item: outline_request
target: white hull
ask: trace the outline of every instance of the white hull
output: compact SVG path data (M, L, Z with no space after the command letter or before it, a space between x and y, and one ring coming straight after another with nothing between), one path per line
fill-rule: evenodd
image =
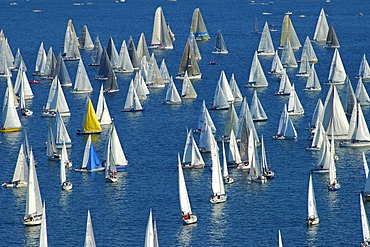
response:
M192 79L190 80L195 79L201 79L202 75L203 74L199 74L199 75L192 76L188 76L188 79ZM183 80L184 79L184 75L179 75L174 78L179 79Z
M187 225L196 223L197 221L197 216L193 215L191 215L190 218L185 216L182 217L183 223Z
M215 54L228 54L228 51L219 51L221 52L217 51L213 51L212 53Z
M309 74L305 73L301 73L303 74L296 74L297 77L309 77Z
M11 182L7 183L3 183L2 186L8 188L13 188L18 187L16 188L23 187L27 187L27 182Z
M62 185L62 189L66 191L68 191L72 190L73 186L72 183L68 182L64 182Z
M38 215L34 217L30 217L26 219L23 219L22 221L24 225L29 226L40 225L42 221L42 215Z
M227 200L227 196L225 193L224 195L212 196L211 195L210 202L214 204L221 203L225 202Z
M227 184L233 184L234 183L234 179L230 177L224 177L224 183Z
M296 135L295 137L288 137L275 135L274 137L273 135L273 139L282 140L293 140L297 139Z
M257 176L259 177L250 177L249 180L253 181L251 182L262 183L266 183L267 181L266 177L262 176Z
M320 151L321 148L315 147L306 147L306 150L309 151Z
M205 165L203 164L194 165L188 164L182 164L182 168L185 169L203 169Z
M365 147L370 146L370 142L360 142L362 141L356 142L352 142L348 141L350 142L342 142L338 145L341 147Z
M311 226L312 225L317 225L319 222L319 218L311 219L312 218L307 218L306 221L307 225Z
M103 167L96 169L92 170L82 169L84 168L80 169L75 169L76 172L83 172L87 173L96 172L100 172L105 170L105 167Z

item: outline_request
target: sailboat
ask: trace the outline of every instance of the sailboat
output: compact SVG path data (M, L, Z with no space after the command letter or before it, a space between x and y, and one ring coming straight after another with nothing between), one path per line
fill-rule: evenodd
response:
M115 168L116 171L125 171L128 165L128 162L126 158L120 141L114 123L112 122L109 132L107 141L104 150L103 158L108 158L109 153L111 153L110 160L111 164L113 161ZM106 162L106 160L103 160L102 162L103 166Z
M345 80L347 75L338 49L335 49L331 63L328 79L329 84L330 82L336 84L344 84Z
M366 58L366 54L364 54L360 64L358 75L360 77L364 80L366 80L370 79L370 68L368 62Z
M106 49L109 60L112 68L115 69L119 67L119 65L120 61L118 52L115 45L114 41L112 37L110 37L108 43L108 44Z
M113 155L114 154L112 150L112 139L110 138L108 138L106 148L107 149L105 153L106 153L105 162L105 178L109 181L115 183L113 182L117 182L118 178L117 173L117 169L115 163L116 162Z
M72 161L69 159L66 146L65 142L63 142L63 145L61 153L61 164L62 162L65 166L65 168L71 168L72 166Z
M252 132L251 132L254 136L254 140L256 141L256 145L260 145L259 137L258 136L252 117L251 113L249 109L248 103L246 99L246 97L244 97L244 99L242 103L241 108L239 115L238 132L237 130L236 138L240 140L243 132L248 134L249 136L249 131L251 128ZM245 141L247 142L247 137Z
M48 137L46 144L47 145L46 149L46 153L48 157L49 160L60 160L61 156L57 151L55 144L55 139L53 135L53 131L52 130L49 126Z
M5 187L9 188L14 187L26 187L28 183L28 178L29 168L28 168L26 152L25 148L26 148L24 143L22 143L19 151L15 169L14 172L12 180L9 182L3 183L2 186Z
M100 134L102 131L102 129L99 122L97 117L93 106L91 100L88 96L85 108L85 113L83 119L83 123L82 130L80 129L77 130L77 134Z
M275 174L268 165L266 153L265 149L263 135L261 138L261 159L260 163L261 163L260 167L262 168L262 175L268 179L273 179Z
M290 95L292 86L289 78L286 72L286 71L285 67L282 71L282 73L280 81L279 88L278 92L274 93L274 95L283 96Z
M201 132L201 131L206 121L207 125L211 127L212 134L213 133L215 133L217 129L216 128L210 115L209 112L206 107L205 100L203 100L199 115L198 122L198 126L196 130L196 132Z
M306 56L307 57L309 62L311 63L315 63L319 61L318 60L317 57L310 40L308 36L307 36L305 40L304 46L303 47L301 57L301 61L302 61L304 56Z
M14 91L13 93L11 82L8 81L8 86L6 90L3 103L2 114L2 124L0 128L0 132L19 132L22 127L16 108L14 104Z
M289 39L286 39L281 56L281 62L283 66L284 67L293 68L297 68L298 66L293 50L291 45Z
M102 167L102 166L100 161L97 155L94 145L91 140L91 136L90 134L86 142L83 159L81 168L79 169L75 169L76 172L97 172L102 171L106 168Z
M188 78L187 71L185 71L185 73L183 81L181 94L181 98L188 99L193 99L197 98L197 94L192 84L190 79Z
M205 163L203 159L196 143L193 136L193 132L191 128L187 133L187 137L183 155L182 164L183 168L204 168Z
M163 100L163 104L171 104L169 105L176 104L181 104L182 102L181 98L179 94L173 81L172 77L171 76L171 80L167 87L166 96L164 102Z
M256 143L252 134L249 134L248 141L248 154L249 170L249 174L248 179L253 182L261 183L265 183L267 182L267 178L263 175L262 167L262 163L258 163ZM249 133L251 133L252 130L249 130Z
M222 34L220 30L219 30L217 34L215 47L213 51L211 52L214 54L228 54L228 51L224 40Z
M253 23L253 31L249 32L252 34L259 34L262 32L260 32L258 23L257 16L255 15Z
M125 39L123 40L120 51L119 56L119 61L118 65L115 69L116 72L121 73L132 73L134 70L134 68L131 60L129 54Z
M361 246L366 247L366 246L370 246L370 234L369 225L366 212L363 201L362 196L360 193L360 203L361 219L362 229L363 241L361 244Z
M295 75L298 77L307 77L309 76L310 68L310 64L307 56L305 55L303 55L301 59L301 62L299 70L297 74Z
M288 106L287 110L289 115L302 115L304 114L304 110L302 105L295 90L294 84L293 83L291 90L291 92L289 98Z
M87 218L86 229L85 238L84 247L96 247L95 239L94 235L92 222L91 217L90 210L88 210Z
M241 159L241 156L238 147L235 135L233 130L231 130L229 141L229 151L227 161L228 167L235 166L237 167L242 165L243 163Z
M344 110L346 115L349 116L351 115L355 104L356 104L357 101L355 93L353 89L352 84L348 76L347 76L344 83L345 84L344 87L343 93L345 100L343 103L344 103Z
M47 57L43 42L41 42L40 45L37 55L35 66L35 71L34 69L33 75L38 75L38 76L42 75L43 70L44 72Z
M331 191L335 191L340 189L341 187L341 186L338 181L336 173L336 169L334 157L334 138L332 134L331 145L331 153L329 165L329 177L328 190Z
M364 151L363 153L362 151L362 157L364 168L365 173L366 181L364 188L363 192L362 190L362 195L364 196L366 201L370 201L370 185L369 170L365 155Z
M223 166L222 170L223 174L224 183L230 184L234 183L234 179L233 178L229 176L228 170L227 161L225 150L224 142L222 139L222 145L223 161Z
M167 25L162 8L158 7L156 10L154 20L152 37L151 42L151 48L165 49L168 50L173 49L173 47L171 38L170 34L170 30Z
M234 102L234 97L229 84L224 71L222 70L220 74L220 76L218 82L220 85L225 95L227 101L230 102Z
M321 87L320 82L317 75L316 71L315 66L316 65L312 64L310 69L305 88L306 91L321 91Z
M222 89L220 81L219 81L216 87L216 88L212 104L210 110L225 110L229 109L230 104L227 100L224 90Z
M69 19L67 27L65 34L64 47L64 60L69 61L79 60L81 57L79 50L79 42L71 19Z
M101 126L102 125L107 125L112 123L112 119L110 115L108 107L104 96L103 85L102 83L99 95L97 107L96 111L96 115Z
M23 69L23 71L27 71L27 66L26 66L22 55L21 54L20 48L18 48L16 54L14 61L14 67L13 71L18 71L19 69Z
M18 70L17 77L15 82L14 89L15 93L19 95L21 89L23 86L23 90L24 98L27 100L34 98L34 94L33 93L28 79L26 74L26 70L25 70L22 65Z
M145 242L144 247L157 247L159 246L158 239L156 223L156 222L155 218L154 220L152 214L152 210L150 207L150 211L147 225L146 229Z
M67 148L71 148L72 146L72 142L60 113L57 110L57 114L54 123L53 129L54 143L56 148L62 148L64 144L65 144Z
M361 105L369 105L370 103L370 98L363 83L363 81L362 77L359 77L357 86L356 87L355 96L356 94L357 102Z
M106 49L103 48L102 54L100 60L98 70L98 74L94 77L98 80L107 80L110 71L113 70L113 67L111 63Z
M185 224L190 225L188 224L193 224L197 222L197 216L192 213L192 211L189 199L185 181L182 167L180 159L180 155L178 153L178 178L179 194L180 206L182 214L182 219L184 223Z
M324 135L322 145L320 150L318 162L315 169L311 170L314 172L325 173L329 172L329 165L331 157L332 156L333 156L330 143L328 138L327 135Z
M340 46L337 36L332 23L331 23L329 27L328 35L327 36L325 48L339 48Z
M20 106L21 114L25 116L29 116L33 115L33 111L27 108L26 105L25 97L24 93L25 93L24 87L24 83L21 82L19 93L20 102ZM21 71L20 69L19 71Z
M255 90L253 94L250 110L250 111L253 121L257 122L262 121L267 121L268 118L260 101L257 95L257 91Z
M329 30L329 26L327 21L325 12L323 8L322 8L320 12L318 20L316 25L315 32L313 38L314 41L321 43L326 42L327 35Z
M90 66L99 66L99 65L103 51L103 48L100 41L99 37L98 35L95 39L94 43L94 47L92 53L91 59L89 65Z
M131 81L128 92L124 107L122 111L127 112L132 112L143 111L145 110L142 106L136 92L136 90L134 86L133 80L131 80Z
M335 85L332 83L327 95L324 105L324 109L322 114L320 115L320 119L328 135L331 135L332 132L336 138L341 139L346 138L348 133L349 126L348 122Z
M318 121L319 123L317 127L315 129L314 134L311 145L308 147L306 147L306 150L313 151L317 151L321 150L322 144L323 146L324 138L326 135L324 128L322 125L323 124L319 121Z
M299 40L293 25L291 20L288 14L286 14L283 19L282 28L282 30L280 42L280 48L284 47L286 40L289 40L291 46L293 50L298 50L301 46L301 44Z
M278 55L278 51L276 50L274 55L270 71L269 70L269 74L278 75L280 75L281 74L283 70L283 66L281 62L280 57Z
M24 217L22 221L24 225L30 226L33 225L37 225L41 224L43 208L42 207L42 201L39 186L37 175L35 167L35 163L32 148L30 150L28 165L29 165L28 181L27 188L26 205L26 209Z
M107 93L111 93L118 92L119 90L117 79L117 78L113 69L111 68L110 68L105 86L104 92Z
M201 79L202 75L200 71L196 57L193 50L190 45L190 40L188 39L184 49L181 61L179 68L179 71L176 77L176 79L183 79L184 75L185 75L185 71L187 71L189 80L190 79Z
M62 88L59 79L57 75L53 80L49 91L48 99L46 104L43 108L43 110L41 114L43 117L54 117L56 116L56 112L59 111L62 117L69 117L71 113L68 105Z
M133 40L131 36L130 36L128 44L128 52L133 66L135 71L136 70L139 69L140 63L140 58L138 58L137 51Z
M247 82L246 87L267 87L268 85L268 83L264 73L262 67L258 58L257 51L255 51L252 63L250 72L249 77L248 84Z
M53 76L53 77L58 76L59 79L62 87L68 87L72 86L72 82L65 64L61 54L59 54L55 68L55 70ZM80 59L76 59L74 60L78 60Z
M229 85L233 96L234 98L234 102L239 102L243 101L243 97L241 93L237 83L235 79L234 73L233 72L229 81Z
M197 42L193 33L191 31L189 37L190 38L188 38L191 50L193 51L194 55L196 60L199 61L203 58L202 57L200 53L199 48L197 44Z
M262 32L261 37L257 51L257 54L260 55L266 56L270 56L275 54L275 51L269 28L268 24L269 23L265 22L264 27Z
M82 59L79 59L78 68L77 70L74 88L75 89L71 92L74 93L89 93L93 91L90 80L88 76L84 65Z
M162 61L159 69L160 71L161 76L163 80L165 83L169 83L171 79L171 77L168 71L165 61L165 59L162 59Z
M149 64L148 71L146 78L146 83L148 87L159 88L164 88L165 86L165 84L160 72L154 53L152 53Z
M139 60L143 58L145 55L146 59L146 60L149 64L150 56L149 51L147 45L147 41L145 37L144 33L141 33L138 43L136 51L137 53L137 57Z
M233 103L230 103L230 107L228 110L224 127L224 130L222 136L219 138L224 141L228 141L230 136L231 131L237 132L239 120Z
M41 78L49 79L53 79L53 78L55 74L56 62L57 62L52 47L50 47L47 54L44 70L41 73Z
M319 223L319 219L316 207L316 203L313 185L312 179L312 175L310 174L309 182L308 195L308 215L306 221L307 225L315 225Z
M48 247L47 229L46 218L46 211L45 200L43 204L43 209L41 225L39 237L39 247Z
M347 137L350 141L341 142L340 145L342 147L361 147L370 146L370 135L361 107L360 103L356 103L353 109L350 121Z
M196 8L193 13L192 18L190 30L194 35L196 40L199 41L208 41L210 38L209 34L206 27L201 13L199 8Z
M212 151L212 145L215 140L210 127L207 123L205 121L201 131L199 139L199 151L202 153L208 153Z
M283 247L283 243L280 230L278 231L278 235L279 247Z
M85 26L84 24L82 31L81 37L79 41L79 48L81 49L88 50L92 50L94 48L94 44L91 37L86 24Z
M212 188L213 194L210 198L210 202L214 204L225 202L227 200L227 196L225 190L223 178L221 172L220 160L219 157L217 144L214 138L211 144L211 151L212 171Z
M277 135L273 136L274 139L282 140L285 139L296 139L297 137L297 133L294 126L292 121L290 117L289 116L287 109L287 105L285 103L283 111L280 117L279 125Z
M66 165L65 161L66 159L65 155L67 155L66 153L62 152L62 156L60 162L60 183L63 191L64 190L68 191L72 190L73 185L72 184L71 182L67 181L66 174ZM66 149L65 150L66 152ZM68 160L68 157L67 158Z

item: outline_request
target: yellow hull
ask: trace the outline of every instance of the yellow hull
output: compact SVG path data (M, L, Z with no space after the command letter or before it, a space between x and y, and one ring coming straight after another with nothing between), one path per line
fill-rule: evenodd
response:
M1 128L0 131L1 132L17 132L21 130L21 127L17 128L11 128L5 129Z

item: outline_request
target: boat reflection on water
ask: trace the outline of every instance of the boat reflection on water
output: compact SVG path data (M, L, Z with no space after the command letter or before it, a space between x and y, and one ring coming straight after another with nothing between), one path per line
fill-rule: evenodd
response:
M197 229L197 224L191 224L187 225L183 224L185 225L181 225L181 228L178 233L177 236L179 246L191 246L192 240L192 232Z
M40 227L24 227L24 231L26 240L25 242L25 246L38 246L39 243Z

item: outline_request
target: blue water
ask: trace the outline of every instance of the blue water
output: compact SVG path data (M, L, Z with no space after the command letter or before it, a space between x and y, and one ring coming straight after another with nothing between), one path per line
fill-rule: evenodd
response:
M369 149L346 149L337 147L336 151L340 159L337 163L337 174L343 189L337 192L327 192L327 175L314 174L313 179L320 222L316 227L307 227L305 221L307 213L307 194L309 171L317 161L317 154L303 150L309 143L306 128L318 98L325 99L328 86L323 84L323 91L316 93L304 92L305 79L295 77L296 70L287 70L306 111L305 116L292 119L298 131L298 141L276 141L271 138L277 131L279 117L287 98L273 96L278 88L278 79L265 73L270 84L268 88L257 90L269 118L266 123L256 124L258 135L264 134L268 158L277 178L263 185L248 183L245 172L229 169L236 183L226 187L228 202L214 206L208 200L211 193L211 173L209 156L205 155L206 169L184 171L193 212L198 216L198 224L183 227L179 207L177 181L177 151L182 155L186 137L186 128L196 128L202 99L210 104L221 69L226 71L228 79L233 72L242 92L250 102L253 91L244 87L247 80L254 51L258 46L259 36L251 34L255 14L262 30L264 20L274 24L278 30L272 36L276 49L280 40L281 22L286 11L293 11L292 20L302 45L307 34L312 38L320 9L324 6L329 22L333 23L341 45L340 52L346 69L354 86L358 83L355 77L363 54L367 52L367 42L370 12L365 8L368 3L358 0L351 1L337 0L327 3L323 0L279 1L266 5L259 1L252 5L249 1L158 1L128 0L123 5L112 1L92 0L76 7L73 0L53 1L30 0L18 2L17 6L10 6L10 1L1 1L0 27L4 30L14 54L19 46L28 69L28 75L31 80L39 44L42 40L47 50L51 45L56 55L61 52L67 20L72 18L77 33L81 33L82 25L87 24L93 40L98 34L103 45L107 45L109 36L113 37L117 47L131 35L136 43L142 31L150 40L155 9L161 5L176 37L173 51L155 51L158 63L163 57L171 74L176 75L188 33L193 10L199 6L212 40L198 45L203 59L199 63L203 79L193 83L199 98L186 101L180 106L162 105L166 89L152 90L149 98L143 102L145 112L132 114L120 112L124 104L131 75L117 75L121 92L105 95L129 164L127 171L119 174L119 181L115 184L107 183L102 173L82 174L67 170L67 176L75 186L70 193L61 191L59 181L59 163L47 160L44 144L51 119L41 117L42 106L46 103L49 86L48 80L32 87L35 97L29 107L35 111L32 117L21 117L23 129L27 131L38 165L37 170L42 197L46 202L49 246L83 246L88 208L91 212L97 246L142 246L150 207L156 217L160 246L264 246L277 245L277 233L280 228L285 246L358 246L362 239L359 204L359 193L363 187L365 180L361 158L361 151L370 156ZM26 189L4 189L0 190L0 240L1 246L38 246L39 227L24 227L21 221L25 212ZM69 152L75 168L81 165L86 136L75 136L76 129L81 128L86 96L71 94L72 88L65 88L64 92L71 110L71 117L64 119L74 145ZM0 182L11 180L23 133L0 134ZM322 83L326 80L333 52L313 44L319 60L315 67ZM218 29L221 29L229 51L229 55L221 56L211 54ZM94 80L96 68L86 67L95 91L90 95L95 106L101 82ZM211 115L218 129L217 135L222 133L226 111L212 111ZM108 128L93 141L101 158ZM67 62L67 67L73 82L78 63ZM271 57L260 59L265 72L271 67ZM81 51L85 65L89 64L91 52ZM0 95L2 100L6 86L5 79L0 80ZM363 107L365 118L370 121L370 107ZM218 61L216 66L207 65L212 60ZM41 9L42 13L33 13L31 9ZM181 82L176 80L176 86L180 90ZM357 16L357 12L363 12L364 16ZM269 17L261 14L270 11ZM241 105L236 105L238 113ZM298 50L296 57L301 58ZM302 13L306 18L299 18Z

